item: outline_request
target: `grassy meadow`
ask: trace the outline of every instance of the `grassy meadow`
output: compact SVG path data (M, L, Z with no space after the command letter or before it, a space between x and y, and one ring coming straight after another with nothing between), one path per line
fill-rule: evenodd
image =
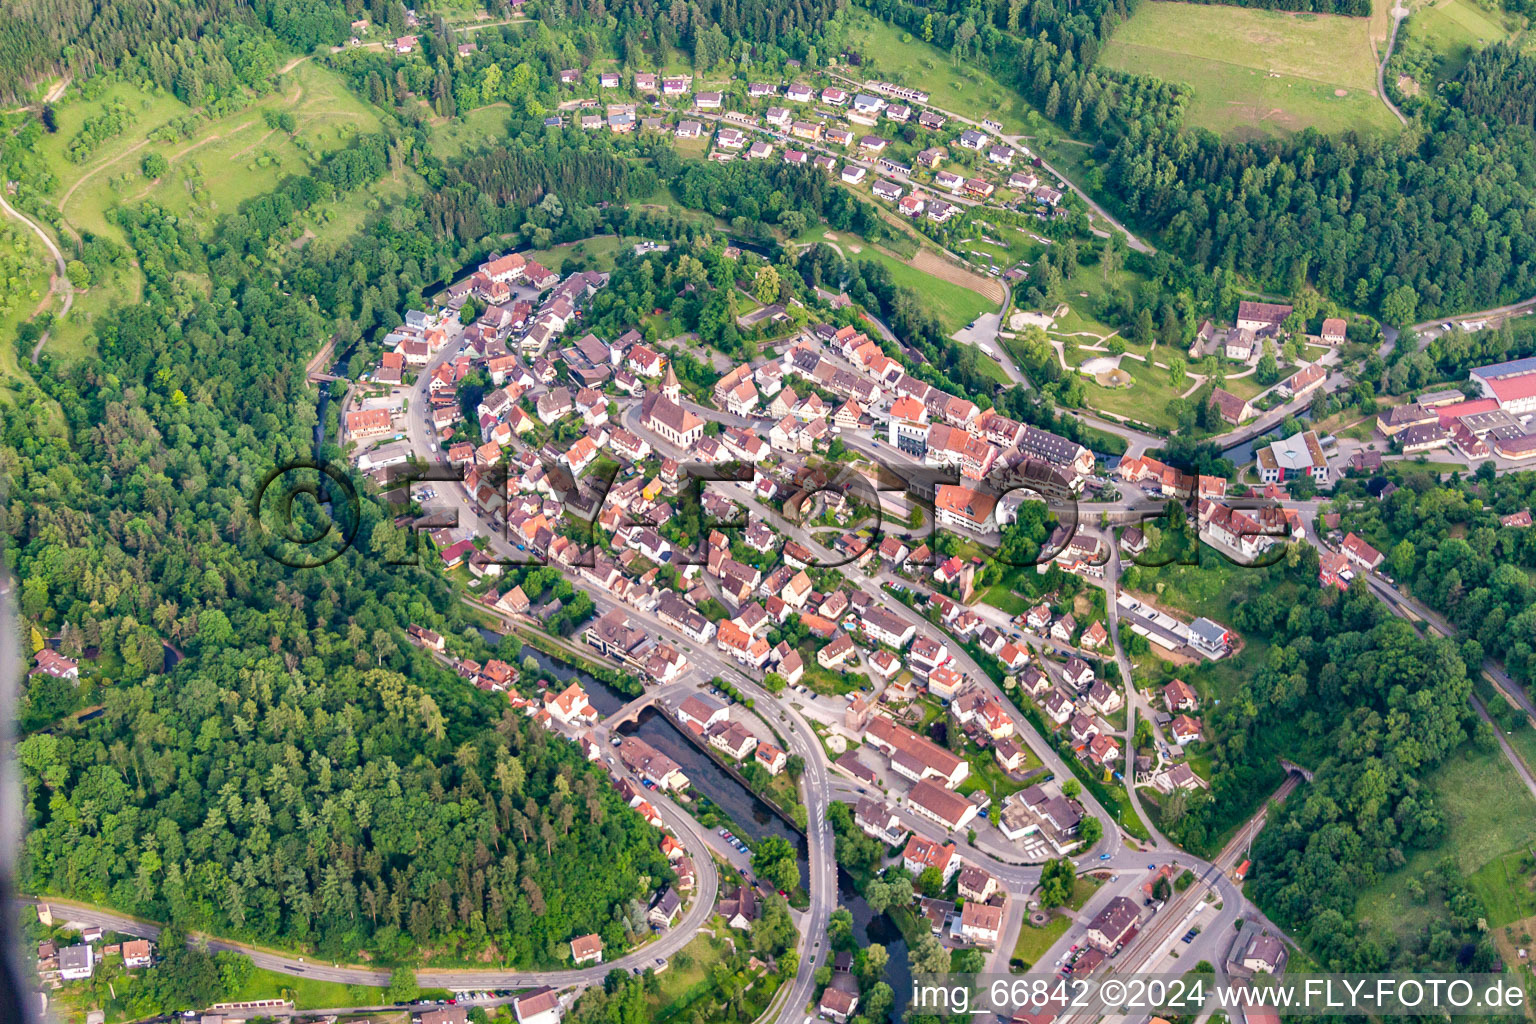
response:
M846 32L848 43L866 55L864 64L853 73L864 78L883 78L919 88L929 93L931 104L945 109L963 113L976 120L988 117L998 120L1010 134L1025 131L1025 119L1033 109L1022 97L987 73L974 67L955 64L948 53L856 7L847 9L848 26Z
M1384 132L1395 130L1399 124L1375 93L1377 55L1371 40L1372 19L1161 1L1143 4L1113 35L1101 59L1106 67L1187 84L1194 94L1186 115L1187 124L1238 137L1279 136L1311 126L1328 133L1347 130Z
M1401 936L1419 930L1439 912L1432 901L1418 904L1410 897L1408 883L1449 855L1469 878L1488 908L1491 924L1497 927L1532 911L1531 877L1520 861L1536 840L1536 802L1498 748L1486 752L1468 744L1456 752L1427 779L1446 824L1444 842L1436 849L1412 852L1406 865L1360 895L1355 917L1382 931Z
M286 176L303 173L327 152L346 146L354 135L380 128L378 113L347 89L339 75L303 60L281 76L277 89L235 112L206 120L172 96L127 82L114 83L89 99L66 97L57 107L59 130L44 139L41 149L61 177L56 194L49 198L63 212L65 238L87 231L126 244L127 239L111 218L112 209L150 201L209 230L219 216L235 211L243 201L270 192ZM70 317L56 326L47 348L52 356L67 360L88 354L93 321L116 304L138 302L143 280L134 267L78 290ZM302 244L319 238L333 243L356 230L382 195L401 192L407 183L386 178L376 189L306 213ZM113 104L125 105L134 118L123 132L102 142L79 164L64 157L83 124ZM191 134L166 141L151 138L165 125L190 118ZM145 175L141 162L150 152L163 156L170 169L153 180ZM267 113L289 113L297 126L291 135L267 125ZM494 132L494 120L487 117L470 121L469 132ZM13 372L6 357L0 356L0 372Z

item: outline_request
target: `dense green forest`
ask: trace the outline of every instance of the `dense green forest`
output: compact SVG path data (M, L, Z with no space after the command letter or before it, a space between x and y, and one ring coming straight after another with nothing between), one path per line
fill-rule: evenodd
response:
M1453 380L1465 383L1468 370L1474 367L1528 356L1536 354L1536 326L1521 319L1515 319L1480 331L1471 332L1455 329L1437 334L1422 351L1410 346L1396 346L1385 361L1373 358L1366 368L1366 377L1379 383L1378 390L1384 393L1397 395Z
M596 930L618 949L634 929L636 901L671 875L649 829L575 752L405 644L404 626L422 621L456 637L470 624L439 576L386 565L410 539L371 501L358 508L356 545L325 567L295 571L269 557L264 515L250 506L264 473L310 452L317 413L301 367L330 331L365 341L399 322L400 312L470 250L428 230L422 199L410 198L344 244L289 248L295 212L373 183L388 170L390 146L363 136L271 194L247 203L205 239L185 220L147 203L117 213L146 280L143 301L97 319L98 356L65 366L46 363L3 426L0 471L12 483L0 512L5 561L22 581L20 603L37 643L54 635L64 653L80 657L106 711L87 723L63 722L23 743L28 829L22 884L197 928L351 958L364 949L386 959L479 956L525 966L561 963L569 936ZM41 725L72 709L79 693L64 681L29 686L23 720ZM85 240L99 259L122 260L122 248ZM186 658L165 672L162 644L174 644ZM300 516L317 522L319 509L301 501Z
M1423 778L1465 742L1493 743L1492 735L1477 723L1468 701L1471 687L1460 649L1451 641L1417 636L1409 624L1395 617L1361 582L1344 594L1325 590L1319 600L1298 599L1316 591L1317 553L1309 546L1297 545L1277 564L1233 574L1234 624L1250 642L1267 642L1267 656L1239 686L1237 695L1205 710L1205 721L1214 737L1209 789L1164 799L1160 812L1162 830L1181 845L1210 854L1283 780L1282 757L1314 767L1316 779L1278 806L1253 846L1252 897L1265 912L1307 946L1326 970L1383 970L1397 966L1486 969L1496 956L1486 936L1478 934L1476 900L1433 928L1452 939L1426 935L1424 942L1399 949L1381 949L1351 918L1358 894L1403 865L1411 851L1436 849L1445 836L1445 822ZM1162 578L1161 570L1131 568L1124 585L1151 588ZM1444 886L1458 892L1465 887L1453 869L1445 869ZM1455 959L1465 942L1477 946L1473 961Z
M1359 532L1387 555L1390 571L1409 585L1414 595L1445 615L1463 637L1467 664L1480 665L1485 654L1502 662L1509 673L1529 690L1536 685L1536 595L1528 572L1536 565L1536 531L1500 526L1499 517L1531 507L1536 500L1536 477L1526 472L1495 477L1489 463L1471 478L1448 485L1428 486L1412 479L1382 502L1362 502L1344 512L1343 527Z
M1155 232L1163 245L1201 269L1230 268L1280 292L1295 293L1304 280L1341 303L1378 312L1389 323L1405 324L1444 312L1476 309L1536 293L1536 149L1529 129L1493 120L1455 102L1436 105L1394 140L1303 132L1284 142L1232 142L1181 127L1182 99L1178 88L1143 76L1122 75L1093 66L1100 47L1135 6L1092 3L1069 13L1048 2L926 8L905 0L866 0L875 13L963 57L978 61L1022 92L1049 118L1097 144L1093 154L1103 165L1088 184L1136 227ZM1506 108L1517 121L1525 88L1516 74L1494 86L1470 91L1477 111Z
M1488 47L1474 54L1463 71L1458 83L1460 88L1459 104L1471 117L1496 119L1504 123L1529 128L1536 127L1536 60L1514 43L1504 42Z
M492 946L499 961L529 966L561 964L569 937L596 931L617 949L633 934L626 914L671 872L654 844L654 834L568 743L508 708L497 719L496 701L421 663L401 672L350 664L354 649L344 635L314 629L316 652L304 657L231 642L268 618L252 607L226 623L212 610L201 613L200 632L229 639L171 675L109 690L106 714L80 736L35 735L21 745L34 819L26 850L30 886L229 936L350 957L365 949L396 961L423 955L465 960Z

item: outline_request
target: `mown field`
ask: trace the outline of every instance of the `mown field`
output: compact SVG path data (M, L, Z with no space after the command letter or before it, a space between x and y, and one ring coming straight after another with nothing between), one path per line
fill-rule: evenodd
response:
M1105 66L1187 84L1194 93L1186 117L1187 124L1238 137L1277 136L1311 126L1324 131L1392 131L1399 124L1376 95L1376 54L1371 42L1371 19L1159 1L1144 4L1115 32L1101 58Z
M1414 4L1412 14L1402 27L1404 41L1420 43L1444 58L1438 77L1449 80L1459 73L1472 53L1488 44L1508 38L1514 29L1512 17L1499 11L1487 9L1469 0L1431 0Z
M996 311L998 303L972 289L933 276L855 235L829 231L825 225L816 225L801 235L798 241L804 243L823 241L836 245L848 261L871 260L887 267L897 285L917 292L925 303L937 316L947 334L958 330L982 313Z

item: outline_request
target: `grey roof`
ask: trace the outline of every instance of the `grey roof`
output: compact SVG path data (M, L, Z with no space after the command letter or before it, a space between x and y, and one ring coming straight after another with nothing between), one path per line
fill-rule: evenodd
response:
M1119 940L1137 919L1139 914L1136 904L1125 896L1117 896L1091 921L1089 928L1098 930L1111 940Z
M678 911L681 905L681 901L676 891L668 887L658 896L651 910L660 912L669 919Z
M1212 644L1221 643L1227 631L1223 627L1211 620L1201 617L1190 623L1190 633Z

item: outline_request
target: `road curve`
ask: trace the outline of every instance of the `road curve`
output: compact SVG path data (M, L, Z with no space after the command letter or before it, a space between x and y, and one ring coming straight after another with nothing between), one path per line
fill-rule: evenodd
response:
M665 798L653 793L649 802L690 848L698 872L697 887L689 909L679 923L659 938L615 960L582 968L535 971L511 971L425 968L417 971L417 980L422 986L455 989L505 989L543 986L562 987L600 983L611 970L645 969L657 958L670 957L687 945L713 912L718 889L718 873L713 859L695 824ZM234 951L247 955L257 967L284 974L351 984L382 986L389 984L391 970L333 964L263 949L200 933L188 937L189 942L195 938L214 951ZM17 897L21 904L48 903L62 919L98 926L123 934L153 939L159 935L162 926L107 909L58 898Z
M1395 6L1391 12L1393 23L1385 51L1377 67L1378 87L1378 95L1391 113L1405 126L1408 120L1388 96L1385 87L1385 71L1394 49L1396 36L1402 21L1408 16L1408 11L1400 6Z
M35 222L11 206L4 197L0 195L0 209L7 215L25 224L32 232L38 236L54 258L56 269L50 280L50 294L61 289L64 294L63 308L58 315L59 319L67 315L72 307L74 291L66 271L66 262L60 250L50 236ZM52 331L45 331L35 345L31 354L31 362L37 366L41 351Z
M1041 168L1064 183L1100 218L1112 229L1123 234L1132 250L1153 255L1158 251L1154 246L1138 237L1069 177L1061 173L1036 152L1024 144L1025 136L993 132L979 121L931 103L909 101L914 106L932 110L956 121L993 134L1002 141L1018 148L1027 150L1031 156L1040 161ZM829 70L829 76L853 85L856 89L863 90L863 83L835 70Z

